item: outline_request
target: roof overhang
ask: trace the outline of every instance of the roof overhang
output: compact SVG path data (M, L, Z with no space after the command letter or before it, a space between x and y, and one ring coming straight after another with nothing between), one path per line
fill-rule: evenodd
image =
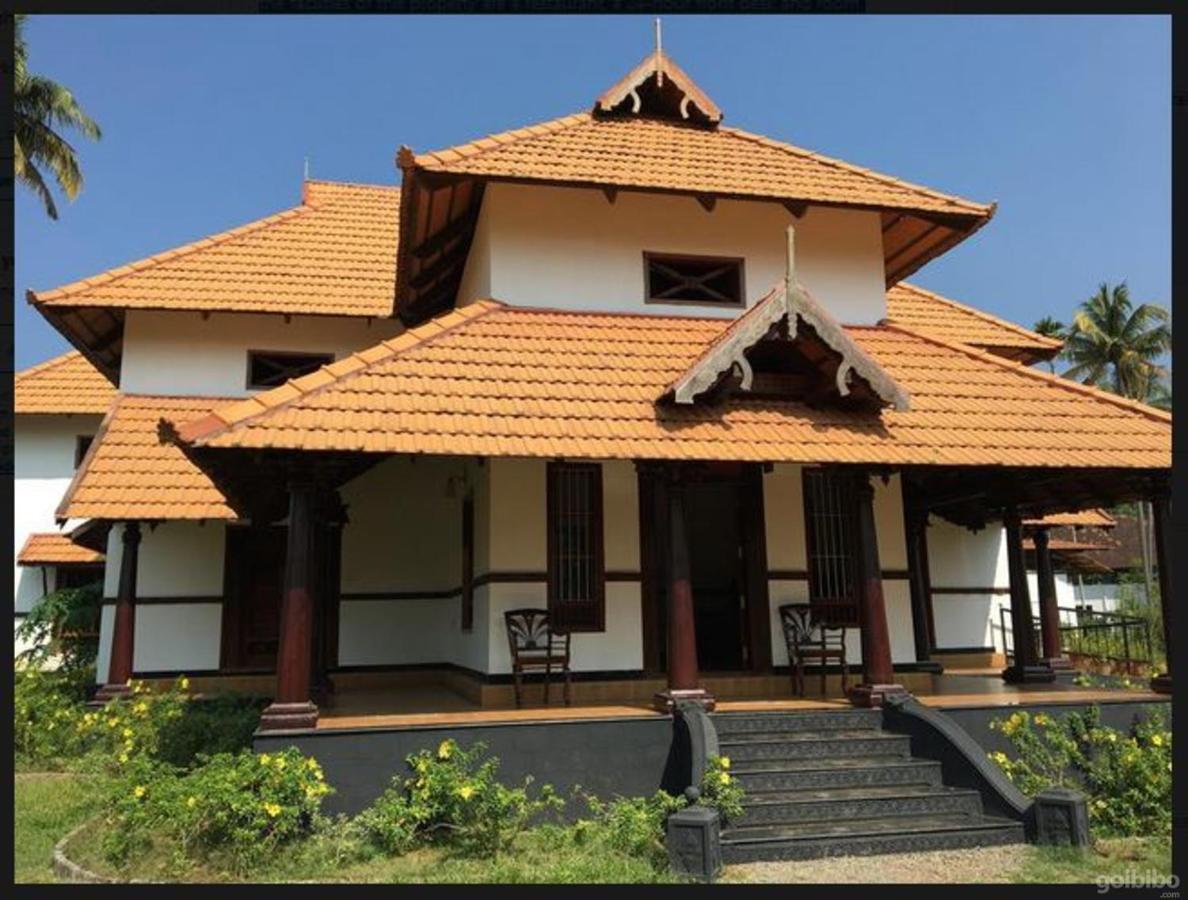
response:
M118 382L124 334L125 311L122 307L104 306L67 306L42 303L34 291L27 291L26 296L28 302L74 347L101 373L116 386Z

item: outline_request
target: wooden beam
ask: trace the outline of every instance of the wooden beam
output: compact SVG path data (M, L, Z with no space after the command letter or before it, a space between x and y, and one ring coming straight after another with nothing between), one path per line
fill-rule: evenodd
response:
M409 282L409 287L413 290L418 291L436 282L449 272L452 267L464 261L468 247L464 244L455 247L448 252L443 254L436 262L417 273Z
M466 234L476 218L470 211L456 218L444 227L411 250L411 254L417 258L423 260L443 250L455 239Z
M603 186L601 190L607 201L612 205L616 202L618 194L618 188L611 186Z
M139 522L125 522L122 535L122 549L112 641L106 682L96 694L96 701L102 703L125 696L130 692L129 682L133 675L134 657L135 614L139 547L141 539Z
M708 194L697 194L696 198L700 205L708 212L713 212L716 205L717 200L716 196Z
M809 205L803 201L785 200L782 204L794 218L799 219L803 217L806 213Z

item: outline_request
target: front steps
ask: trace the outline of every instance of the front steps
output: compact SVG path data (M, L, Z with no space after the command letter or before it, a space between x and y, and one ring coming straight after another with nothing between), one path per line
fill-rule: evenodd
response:
M1025 833L1020 822L985 815L978 792L950 787L942 783L940 763L911 757L909 737L882 731L879 710L854 709L833 711L713 714L712 719L719 736L720 753L731 759L731 771L746 792L743 816L730 822L722 833L723 860L730 863L964 848L1023 842Z

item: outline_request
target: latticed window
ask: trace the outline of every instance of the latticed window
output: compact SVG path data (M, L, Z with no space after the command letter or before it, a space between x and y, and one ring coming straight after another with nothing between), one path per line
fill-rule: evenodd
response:
M310 373L321 367L334 361L334 354L287 352L257 351L248 351L248 387L258 389L270 388L283 384L287 381Z
M552 629L558 633L604 630L605 606L601 467L597 464L551 463L548 468L547 500L548 512L548 602Z
M806 468L803 473L804 498L810 603L816 614L831 625L858 625L858 590L857 567L858 539L858 497L855 480L849 473L835 470Z
M707 303L739 307L743 302L742 259L714 257L702 257L645 253L647 300L651 302L678 302Z

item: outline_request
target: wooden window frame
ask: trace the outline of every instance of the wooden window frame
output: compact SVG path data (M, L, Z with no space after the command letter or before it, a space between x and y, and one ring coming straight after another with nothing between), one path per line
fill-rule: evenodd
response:
M547 556L547 602L551 621L557 623L558 628L570 633L605 632L605 586L606 574L604 544L603 488L602 466L598 463L549 462L547 467L546 510ZM580 604L589 608L588 614L575 616L574 611L561 612L561 605L566 602L559 597L560 579L558 532L560 491L559 482L560 476L567 471L581 471L592 475L593 483L590 495L590 508L586 513L590 520L590 554L593 560L593 577L590 585L591 595Z
M850 505L849 513L852 518L849 535L835 533L830 535L829 540L839 542L848 559L849 573L849 603L839 602L835 599L822 601L820 580L824 577L818 566L816 515L813 492L809 482L814 478L839 479L843 483L852 476L845 471L820 467L805 467L802 471L802 487L806 549L806 567L809 601L815 612L824 614L824 619L831 625L844 625L848 627L860 627L859 578L858 566L861 549L858 531L858 512L856 503ZM840 610L844 612L840 616L835 614Z
M462 503L462 562L461 585L461 629L466 632L473 631L474 615L474 559L475 553L474 530L474 494L469 492L464 497Z
M719 309L744 309L746 304L745 257L739 257L673 253L651 251L643 251L643 292L645 304L674 305L700 307ZM650 274L652 263L660 260L706 263L733 264L737 266L739 294L737 300L727 301L717 301L709 299L696 300L673 298L657 298L652 296Z
M249 349L246 354L245 387L249 390L268 390L277 387L291 379L310 372L305 372L288 376L282 381L276 384L265 385L254 383L252 377L253 362L258 357L269 357L277 360L305 358L318 358L325 360L309 371L311 371L334 362L336 358L334 353L318 351L295 351L291 350L281 351L262 349Z

